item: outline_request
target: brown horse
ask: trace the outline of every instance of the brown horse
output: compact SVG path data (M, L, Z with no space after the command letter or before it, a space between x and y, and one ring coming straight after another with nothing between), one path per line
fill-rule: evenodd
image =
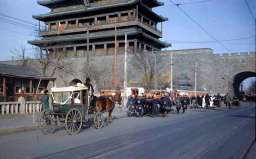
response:
M95 113L101 113L108 112L108 121L111 122L112 120L112 113L114 109L115 105L115 101L110 97L104 96L99 96L101 97L96 97L95 102Z

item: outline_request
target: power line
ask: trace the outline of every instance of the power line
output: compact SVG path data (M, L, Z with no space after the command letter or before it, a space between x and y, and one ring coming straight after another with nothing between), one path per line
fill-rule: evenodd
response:
M36 24L31 22L18 18L7 15L3 13L0 13L0 17L1 16L5 18L11 19L17 21L30 25L34 26L34 27L38 25Z
M253 19L255 19L254 15L250 7L248 2L246 1L248 0L244 0L249 11L249 12Z
M195 1L189 2L177 3L177 1L175 5L174 3L174 6L179 5L179 6L182 5L187 5L198 4L205 3L213 0L201 0L199 1Z
M0 23L4 23L8 24L13 25L16 27L18 27L29 30L33 29L33 30L37 31L37 28L35 27L29 26L25 24L14 21L0 17Z
M10 33L14 33L12 34L18 35L16 34L26 37L36 37L31 34L27 34L16 31L12 30L8 28L9 29L5 28L4 27L5 32L8 31Z
M231 50L227 48L222 42L217 39L212 35L199 23L194 19L187 13L186 13L184 9L182 9L179 5L175 3L171 0L170 1L174 6L175 4L177 8L188 18L194 23L206 34L211 38L218 43L224 48L228 51L229 51Z

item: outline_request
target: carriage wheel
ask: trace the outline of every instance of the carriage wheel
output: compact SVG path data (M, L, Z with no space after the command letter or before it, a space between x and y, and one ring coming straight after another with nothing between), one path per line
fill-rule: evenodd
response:
M54 116L51 115L50 112L46 111L43 111L40 115L39 124L39 128L43 134L49 134L54 132L55 131Z
M102 128L104 124L104 121L102 113L96 113L94 119L94 125L96 129Z
M78 109L74 108L70 110L69 110L66 116L65 121L65 128L67 132L71 135L78 134L80 131L82 127L82 114Z

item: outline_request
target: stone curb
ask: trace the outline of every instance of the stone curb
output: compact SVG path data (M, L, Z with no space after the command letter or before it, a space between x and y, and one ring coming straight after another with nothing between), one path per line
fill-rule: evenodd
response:
M37 129L39 127L37 126L25 126L25 127L9 128L0 128L0 135L5 135L21 132L32 131ZM113 118L118 119L127 117L126 113L121 113L123 114L113 114Z
M19 132L32 131L37 129L39 127L35 126L26 126L28 127L24 127L12 128L1 128L0 131L0 135L6 135L15 133Z

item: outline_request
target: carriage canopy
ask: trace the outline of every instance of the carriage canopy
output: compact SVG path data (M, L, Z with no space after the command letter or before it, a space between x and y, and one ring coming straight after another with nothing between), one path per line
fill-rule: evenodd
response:
M88 90L88 87L84 86L86 85L80 84L78 82L77 86L61 87L53 87L51 90L54 104L55 103L57 103L62 105L66 104L70 104L71 102L72 96L76 97L75 98L75 103L80 103L81 96L80 92Z

